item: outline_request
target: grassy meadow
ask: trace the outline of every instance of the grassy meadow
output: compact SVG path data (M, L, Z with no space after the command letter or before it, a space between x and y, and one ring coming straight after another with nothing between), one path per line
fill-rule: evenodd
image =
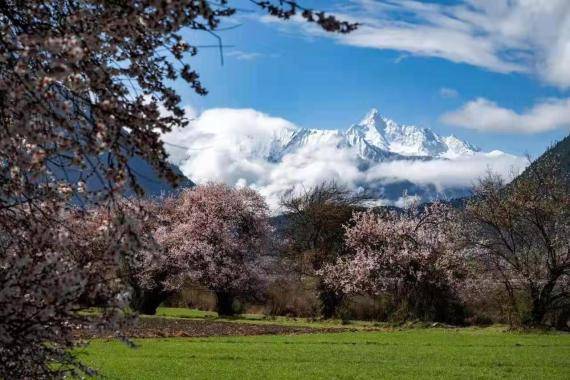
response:
M419 328L366 330L367 324L354 323L354 331L294 335L276 335L194 338L155 338L134 340L139 347L132 349L118 341L98 339L91 341L87 348L79 350L80 358L99 371L101 378L112 379L317 379L424 378L455 378L570 379L570 333L534 333L508 332L502 327L476 328ZM159 314L171 318L215 318L215 315L189 310L160 309ZM269 321L251 316L234 322L279 324L283 323L307 325L310 321L278 319ZM334 322L325 324L330 327Z

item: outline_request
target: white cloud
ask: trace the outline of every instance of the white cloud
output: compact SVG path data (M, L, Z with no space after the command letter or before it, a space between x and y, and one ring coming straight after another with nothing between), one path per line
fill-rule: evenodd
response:
M167 145L172 161L180 166L181 170L193 180L199 183L211 180L216 181L222 181L233 185L244 182L248 185L260 183L265 186L265 177L272 164L261 157L268 157L272 148L271 143L278 135L290 133L295 129L294 125L284 119L271 117L251 109L211 109L204 112L193 122L187 128L175 130L163 137L165 142L187 148L181 149Z
M226 53L225 54L226 56L236 58L234 59L249 61L264 57L265 55L261 53L253 52L246 52L238 50L233 50Z
M468 186L490 168L504 175L508 174L512 166L521 163L520 158L503 154L478 154L472 158L463 160L401 161L377 164L366 170L359 169L359 162L356 153L345 147L339 148L338 140L331 136L315 145L309 145L289 153L278 159L274 155L298 128L287 120L267 115L251 109L211 109L202 113L187 128L174 131L164 136L164 140L177 146L167 145L172 160L179 165L183 173L196 182L221 181L233 186L251 186L265 196L273 210L278 210L280 197L289 191L298 191L309 188L322 182L333 180L346 185L349 189L357 191L382 184L406 180L421 184L435 185L439 189ZM400 199L398 204L405 204L411 195Z
M465 63L501 73L522 72L534 73L544 82L563 88L570 88L570 0L464 0L457 4L428 3L410 0L401 1L385 0L352 0L349 6L339 6L336 14L339 18L362 23L361 27L354 32L346 35L325 34L312 24L302 23L306 35L336 38L339 43L353 46L400 51L420 56L436 57L459 63ZM298 29L299 24L292 26L288 27ZM271 20L265 16L262 21Z
M565 129L570 131L570 98L560 99L548 99L536 104L531 108L521 113L518 113L510 109L504 108L491 101L484 98L479 98L463 105L460 109L444 114L441 119L445 124L487 132L525 133L528 134L544 132L557 129Z
M416 195L411 196L403 193L402 197L398 198L394 203L394 206L401 208L410 208L416 205L421 203L421 197L420 197Z
M396 161L380 163L369 170L366 174L366 180L371 183L380 180L385 182L407 180L417 184L434 185L439 192L448 188L467 187L472 186L477 179L484 176L489 171L501 174L506 178L510 178L526 167L527 159L497 151L488 153L477 153L470 157L459 158L451 160L407 161Z
M465 63L486 68L495 71L505 73L526 71L525 67L515 62L509 62L499 58L495 53L493 44L487 39L469 34L464 31L424 25L393 25L383 23L365 25L352 34L340 37L340 41L344 44L355 46L382 49L388 49L408 52L415 55L442 58L458 63Z
M334 181L346 185L349 189L356 190L363 177L363 173L358 170L356 156L348 149L339 149L334 141L330 140L319 146L306 146L292 153L286 154L281 161L272 165L269 171L265 173L266 178L260 181L261 186L254 184L254 188L258 189L266 198L273 208L277 208L281 196L290 191L294 193L310 188L327 181Z
M458 91L452 88L445 87L441 87L443 88L440 88L439 93L442 98L450 99L451 98L455 98L459 95Z

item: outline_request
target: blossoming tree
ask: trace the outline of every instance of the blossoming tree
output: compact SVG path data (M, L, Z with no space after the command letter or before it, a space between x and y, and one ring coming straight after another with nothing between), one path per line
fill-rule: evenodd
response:
M340 258L332 265L326 265L321 271L328 286L348 294L361 293L390 295L405 318L410 317L432 320L447 320L451 314L448 307L453 307L454 286L464 273L464 263L454 242L453 236L456 232L455 211L448 206L437 203L420 209L416 208L404 211L387 211L380 214L370 211L355 214L352 226L347 227L345 236L347 248L352 254Z
M219 27L221 19L236 14L227 0L135 1L68 0L58 1L33 1L7 0L0 3L0 378L32 378L55 377L83 369L67 349L73 346L72 327L80 324L113 326L117 312L123 306L121 286L113 285L104 304L108 309L95 321L80 313L79 300L90 291L87 271L97 266L87 262L81 267L70 258L77 248L73 230L68 225L68 212L76 206L85 209L98 204L113 211L106 230L108 248L101 251L110 256L128 255L137 249L138 235L129 217L115 199L127 186L139 195L143 191L128 161L135 156L144 159L164 177L175 183L176 176L169 167L160 134L186 124L179 96L169 84L179 77L199 94L206 94L197 73L186 61L198 51L180 33L184 28L213 34ZM294 1L251 1L274 17L289 18L298 13L307 21L316 23L327 31L348 32L356 27L319 12L301 9ZM169 112L166 117L159 112L159 105Z
M156 308L168 293L181 288L187 278L202 285L214 292L217 298L217 310L219 314L230 316L233 312L232 305L234 297L241 294L256 292L263 277L256 264L266 248L269 235L268 209L262 197L256 192L248 188L233 189L225 185L211 183L184 191L177 197L167 199L162 208L168 217L160 217L165 222L158 225L154 233L155 240L159 247L159 252L149 251L141 264L139 278L143 288L156 290L157 296L149 301L145 313L154 313Z

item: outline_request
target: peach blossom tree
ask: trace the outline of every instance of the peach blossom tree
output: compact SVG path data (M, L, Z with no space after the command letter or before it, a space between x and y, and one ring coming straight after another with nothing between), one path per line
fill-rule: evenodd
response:
M455 286L465 274L464 261L453 237L457 232L456 211L444 204L436 203L431 205L402 211L387 211L380 213L369 211L354 214L352 225L346 228L345 241L348 249L351 254L340 258L334 264L326 266L320 271L329 287L348 294L361 293L390 296L402 318L418 318L430 320L448 320L451 312L449 308L455 307Z
M81 325L96 327L104 325L116 330L116 317L124 305L124 287L112 283L103 303L109 311L89 320L82 314L80 300L91 291L99 292L98 288L90 289L89 273L95 266L90 259L79 266L73 256L77 249L76 231L69 226L69 211L76 207L86 210L98 205L111 210L102 241L109 245L102 252L115 258L129 256L139 248L139 236L131 217L117 202L117 195L128 189L141 196L143 190L130 163L133 157L144 159L164 178L176 183L177 177L166 161L167 156L159 135L187 123L177 94L171 84L179 78L198 94L207 94L189 60L199 50L181 36L183 30L214 34L223 19L236 13L227 0L133 1L71 0L53 1L0 1L0 190L0 378L39 378L60 377L85 370L69 351L73 346L72 330ZM298 14L308 22L314 22L327 31L345 33L356 27L321 13L301 8L293 1L251 1L254 6L284 20ZM165 108L167 115L159 113L159 108Z
M139 277L142 287L150 290L155 289L156 295L141 311L147 313L154 313L159 303L171 292L180 289L188 279L211 290L217 296L217 310L220 314L229 315L233 314L232 303L235 296L257 292L263 277L256 264L265 251L269 237L268 208L262 197L256 192L248 188L234 189L222 184L211 183L182 191L179 196L166 199L162 206L163 212L162 221L154 231L154 237L160 252L149 251L141 263Z

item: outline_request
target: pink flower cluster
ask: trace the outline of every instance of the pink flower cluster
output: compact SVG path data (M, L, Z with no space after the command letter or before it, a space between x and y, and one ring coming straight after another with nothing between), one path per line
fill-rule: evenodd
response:
M177 196L166 199L161 205L153 235L158 246L156 250L147 250L140 267L139 277L143 285L150 288L160 286L170 290L178 289L189 279L214 291L241 292L256 290L253 285L259 278L257 269L253 264L265 249L269 235L268 209L262 197L256 192L248 188L234 189L222 184L207 184L193 189L185 190Z
M356 213L353 217L353 225L346 228L346 243L351 255L339 258L335 264L325 266L319 273L329 287L343 293L366 293L379 294L391 292L395 289L432 285L453 285L464 273L464 263L459 250L454 243L457 225L454 221L456 212L449 206L437 202L422 209L413 209L405 211L390 211L379 214L372 211Z

